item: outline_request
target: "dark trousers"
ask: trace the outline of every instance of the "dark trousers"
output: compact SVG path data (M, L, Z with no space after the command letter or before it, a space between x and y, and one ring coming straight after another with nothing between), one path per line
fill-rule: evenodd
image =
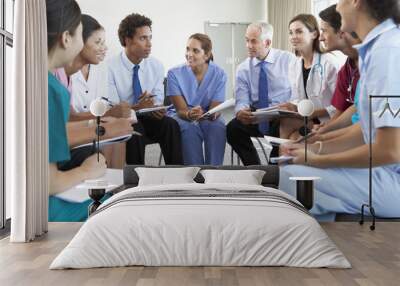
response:
M132 165L144 165L145 161L145 148L146 144L159 143L164 159L166 165L182 165L183 161L180 128L177 122L171 117L165 116L161 119L157 119L149 115L148 115L138 117L138 123L133 125L135 131L136 131L144 135L142 136L138 136L134 135L127 143L126 150L126 163Z
M227 141L238 155L245 166L250 165L260 165L261 163L260 159L256 150L250 138L251 137L263 137L263 136L258 129L258 124L250 125L245 125L235 118L228 123L226 131L227 133ZM272 121L270 124L269 135L279 137L279 121ZM272 156L276 156L280 151L274 147L274 148L271 154Z

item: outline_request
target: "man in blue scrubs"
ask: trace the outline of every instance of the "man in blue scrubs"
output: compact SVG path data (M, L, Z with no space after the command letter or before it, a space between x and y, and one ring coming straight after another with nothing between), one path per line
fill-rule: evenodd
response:
M152 32L151 28L152 22L149 18L138 14L130 14L121 21L118 32L121 45L125 48L122 52L109 61L109 92L111 98L118 98L129 103L132 109L138 110L164 104L164 89L163 85L164 77L164 69L162 63L153 57L149 57L152 45ZM172 118L165 115L165 111L156 111L138 116L138 123L134 125L134 129L144 136L138 136L134 135L127 143L126 154L126 160L127 164L136 164L143 165L145 161L145 144L151 142L156 142L160 144L165 163L170 164L179 165L183 163L182 154L180 129L178 123Z
M253 23L247 28L246 35L246 43L249 57L238 66L236 77L236 86L235 90L236 98L236 108L235 106L236 117L227 126L227 141L239 156L244 165L256 165L260 164L260 160L256 150L251 141L251 137L261 137L267 134L271 134L276 135L279 130L277 122L272 123L264 122L259 124L255 124L255 118L251 112L252 110L272 106L289 101L291 94L291 88L288 76L289 65L296 60L295 55L288 52L271 48L273 33L273 28L270 24L262 23Z

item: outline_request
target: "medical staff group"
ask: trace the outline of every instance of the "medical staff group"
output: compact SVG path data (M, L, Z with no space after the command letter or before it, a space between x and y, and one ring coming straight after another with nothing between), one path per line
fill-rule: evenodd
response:
M380 192L376 199L376 214L385 217L399 217L400 211L400 120L388 113L372 117L372 139L368 132L369 123L368 94L382 95L372 103L372 114L378 114L388 102L394 111L400 109L400 100L383 98L387 95L400 95L400 82L397 77L400 73L400 8L397 0L342 0L320 12L321 23L311 14L299 14L288 22L288 35L294 53L272 48L273 26L262 22L251 23L247 28L243 42L248 51L248 57L238 66L235 81L235 118L226 123L219 112L205 117L204 113L225 101L227 77L225 71L214 62L211 39L206 34L194 33L187 38L184 63L176 66L165 73L162 63L150 55L152 48L152 20L137 13L128 14L120 23L117 34L123 51L103 63L107 48L105 41L105 28L91 16L82 14L76 1L47 0L49 72L49 152L52 194L61 192L85 179L101 176L107 167L121 168L125 163L143 165L145 161L145 145L159 142L166 165L223 165L226 142L237 153L244 165L257 165L261 162L251 138L269 135L296 140L312 129L314 136L310 138L308 161L304 162L304 144L287 144L272 153L293 156L292 164L280 167L280 189L292 194L295 184L288 179L292 176L317 176L322 178L316 184L316 201L311 213L325 217L335 213L357 213L368 193L368 142L372 140L374 172L373 183ZM104 148L100 163L89 152L78 164L74 162L83 155L71 152L70 148L93 139L94 129L92 117L89 111L90 102L96 98L104 98L110 106L105 118L106 138L137 132L127 143ZM306 128L300 118L283 118L258 123L252 112L257 109L278 106L282 109L297 111L297 103L303 99L310 99L316 107ZM131 122L131 111L170 104L170 108L137 115L137 122ZM334 54L335 50L342 51L348 58L342 67ZM55 212L77 206L57 201L62 204ZM59 166L71 161L70 168L63 169Z

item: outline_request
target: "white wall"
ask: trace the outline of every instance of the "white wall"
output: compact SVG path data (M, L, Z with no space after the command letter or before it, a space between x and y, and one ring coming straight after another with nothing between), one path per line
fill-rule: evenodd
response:
M117 31L120 21L127 15L133 12L143 14L152 19L153 23L153 45L152 54L163 62L166 69L183 62L187 38L192 34L198 32L204 32L204 21L219 22L250 22L266 19L266 0L106 0L77 0L83 12L92 16L98 20L106 29L107 42L109 47L108 57L118 53L121 49L118 39Z

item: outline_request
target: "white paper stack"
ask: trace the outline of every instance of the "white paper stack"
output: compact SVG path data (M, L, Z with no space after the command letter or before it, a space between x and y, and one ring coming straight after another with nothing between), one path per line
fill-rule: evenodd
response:
M256 118L256 122L254 123L257 123L265 121L270 121L276 119L276 118L285 117L302 118L300 114L297 112L281 109L280 110L278 106L275 106L266 108L260 109L258 109L252 113Z
M136 111L136 114L143 114L151 112L159 111L164 110L166 110L173 106L172 104L168 106L157 106L149 108L144 108Z

